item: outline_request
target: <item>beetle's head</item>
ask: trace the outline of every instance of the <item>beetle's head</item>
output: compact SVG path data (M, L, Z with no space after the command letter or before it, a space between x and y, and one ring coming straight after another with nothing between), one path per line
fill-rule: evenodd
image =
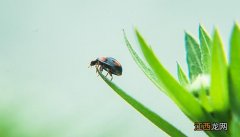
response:
M92 66L96 65L97 61L98 60L95 60L90 62L90 66Z
M90 66L94 66L96 63L96 61L91 61L90 64Z

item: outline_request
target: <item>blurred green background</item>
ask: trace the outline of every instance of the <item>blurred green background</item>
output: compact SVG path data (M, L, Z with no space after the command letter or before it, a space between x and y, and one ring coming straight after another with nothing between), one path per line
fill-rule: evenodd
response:
M159 137L167 135L152 124L115 94L95 73L95 68L88 68L90 61L100 56L111 56L117 59L123 65L123 77L114 76L113 81L126 90L133 96L179 128L189 136L207 136L201 132L193 132L194 126L165 94L159 92L140 70L136 65L128 52L123 39L122 29L124 28L133 46L137 44L133 33L133 28L137 27L156 52L167 69L176 77L176 61L180 62L186 71L184 44L184 30L190 31L196 36L199 23L203 24L210 32L216 24L220 29L225 44L228 45L230 30L234 22L240 20L240 1L210 1L204 0L200 1L188 0L183 1L169 0L126 0L116 1L104 0L100 1L86 0L38 0L0 0L0 137L148 137Z

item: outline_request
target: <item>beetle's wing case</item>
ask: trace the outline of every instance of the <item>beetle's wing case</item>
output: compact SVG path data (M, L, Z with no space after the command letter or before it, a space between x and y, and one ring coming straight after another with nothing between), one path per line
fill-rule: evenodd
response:
M122 67L120 63L115 59L111 57L107 57L107 59L104 63L108 66L109 66L110 69L113 74L117 75L121 75L122 73Z
M121 66L121 64L115 59L111 57L107 57L105 61L101 63L108 65L112 67Z

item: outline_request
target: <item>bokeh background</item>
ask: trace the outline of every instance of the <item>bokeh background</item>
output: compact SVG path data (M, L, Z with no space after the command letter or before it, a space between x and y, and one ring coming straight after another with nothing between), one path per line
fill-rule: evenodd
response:
M203 24L208 31L212 32L214 25L217 25L223 38L225 45L227 45L233 23L240 20L240 2L234 1L200 0L202 1L188 0L183 1L171 0L123 0L119 1L111 0L13 0L0 0L0 137L161 137L167 135L156 127L130 106L109 88L102 79L96 75L95 68L88 68L90 61L100 56L110 56L116 58L123 65L123 75L119 77L115 76L112 80L130 94L184 132L189 136L207 136L201 132L193 132L194 126L165 94L161 93L145 76L133 61L124 43L122 29L126 31L128 37L134 47L139 51L133 30L136 26L153 48L165 67L176 77L176 60L180 63L186 71L184 40L184 31L190 32L197 37L197 32L199 23Z

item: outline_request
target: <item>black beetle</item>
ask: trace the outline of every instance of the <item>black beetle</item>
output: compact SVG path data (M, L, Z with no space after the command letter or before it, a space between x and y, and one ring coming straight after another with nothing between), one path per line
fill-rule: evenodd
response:
M100 58L95 59L97 60L91 61L90 66L94 66L95 64L96 69L96 73L98 69L101 73L104 69L105 70L107 71L106 78L108 74L111 76L111 80L113 79L112 74L119 76L123 75L122 74L122 67L120 63L115 59L111 57L98 57Z

